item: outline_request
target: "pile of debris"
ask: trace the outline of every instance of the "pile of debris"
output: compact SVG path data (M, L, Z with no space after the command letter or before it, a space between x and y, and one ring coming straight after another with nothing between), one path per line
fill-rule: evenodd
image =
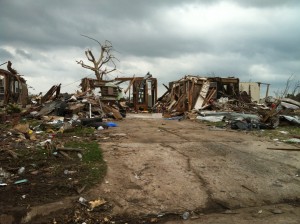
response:
M16 104L8 104L0 113L0 119L3 125L8 124L18 127L19 124L22 128L22 130L15 129L14 132L17 131L17 135L11 134L19 140L25 139L35 141L43 141L46 136L42 137L38 134L42 132L54 135L79 127L92 127L98 130L101 130L116 126L118 125L112 121L124 119L122 118L126 116L126 110L116 101L103 102L93 91L79 92L75 94L61 94L60 91L60 84L51 87L49 91L43 96L39 95L31 98L31 103L26 105L26 108L22 108ZM34 126L29 126L28 122L38 124ZM8 137L11 131L8 131Z
M119 77L112 80L107 80L96 78L83 78L80 83L81 91L77 91L75 94L61 93L61 84L52 86L45 95L40 94L35 96L28 96L28 92L26 82L15 70L11 68L11 62L8 61L7 70L0 69L0 105L5 109L0 111L0 120L5 121L12 117L11 114L15 117L19 116L39 119L45 116L61 116L67 119L74 118L75 114L79 118L91 118L93 117L108 118L119 120L126 116L127 111L137 112L141 111L146 112L156 103L157 97L157 79L152 77L149 72L143 77ZM128 82L128 87L124 90L120 87ZM128 97L125 95L129 93Z
M21 114L22 117L38 119L42 119L46 116L57 116L62 117L62 120L75 121L80 121L89 118L93 118L106 119L112 119L119 120L126 116L126 111L122 107L117 101L113 104L111 101L107 103L101 101L99 96L95 95L93 91L79 92L75 94L60 94L60 85L54 85L43 97L39 96L36 96L31 99L31 105L28 105L27 108Z
M163 112L165 118L170 119L179 119L186 118L203 120L213 122L228 121L233 129L251 130L254 129L266 129L275 128L284 121L290 124L300 126L300 121L299 117L300 111L300 103L294 100L286 98L281 99L277 99L269 96L265 98L262 103L253 102L250 95L245 91L239 92L239 79L232 77L228 78L210 77L208 78L196 76L187 76L177 81L169 83L169 87L165 86L167 90L163 96L159 98L155 108L158 111Z
M169 87L165 86L167 90L158 100L157 104L154 106L158 110L162 110L166 116L177 116L187 111L205 109L211 104L212 100L227 96L237 96L239 92L239 79L235 78L221 78L215 77L207 78L195 76L186 76L178 81L170 82Z

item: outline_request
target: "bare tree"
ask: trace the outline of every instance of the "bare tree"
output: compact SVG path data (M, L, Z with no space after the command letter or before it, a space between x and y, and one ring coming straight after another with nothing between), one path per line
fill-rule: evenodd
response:
M91 50L89 49L85 51L85 54L88 60L94 64L91 66L86 64L81 60L76 62L82 66L84 68L94 71L97 80L103 80L103 76L116 70L116 65L114 60L119 60L112 55L113 47L110 41L106 40L104 44L102 44L98 41L95 39L85 35L80 35L95 41L96 42L100 45L100 55L98 59L96 60ZM107 66L110 62L113 66L113 68L108 68Z
M297 95L300 93L300 80L297 80L295 83L293 88L291 94L292 95L296 96Z
M288 93L294 80L294 75L291 75L286 82L285 87L282 93L282 97L285 97Z
M281 90L279 90L279 89L274 92L276 97L281 98L289 96L289 97L294 96L295 96L299 93L300 87L300 82L299 80L295 80L295 76L292 74L287 80L285 84L283 89Z

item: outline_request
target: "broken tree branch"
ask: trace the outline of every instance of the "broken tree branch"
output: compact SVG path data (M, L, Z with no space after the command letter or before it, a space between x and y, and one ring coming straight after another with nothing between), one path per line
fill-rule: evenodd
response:
M93 70L98 81L103 80L103 76L116 70L116 65L114 61L115 60L117 60L112 53L111 53L113 49L112 45L110 41L106 40L104 45L103 45L97 40L88 36L81 34L81 36L85 37L94 41L98 43L100 47L100 53L99 58L100 59L96 60L91 50L89 50L85 51L85 54L88 60L93 63L93 66L86 65L82 60L76 62L82 66L84 68ZM103 68L104 65L109 63L110 61L113 65L113 69L111 69Z

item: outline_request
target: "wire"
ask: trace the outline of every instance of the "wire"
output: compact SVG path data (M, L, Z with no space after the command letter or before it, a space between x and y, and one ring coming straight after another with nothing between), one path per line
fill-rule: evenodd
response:
M1 66L8 63L9 62L5 62L0 65Z
M69 86L74 84L82 80L83 79L93 75L95 74L90 74L80 79L68 84L61 86L64 87ZM106 76L110 76L114 78L116 78L116 76L111 74L110 72L109 74L105 74ZM127 74L117 69L115 70L122 74Z
M117 69L115 70L122 74L127 74Z
M64 87L65 87L76 83L80 81L85 78L89 77L90 76L94 74L89 74L91 75L88 75L78 80L68 84L61 86Z

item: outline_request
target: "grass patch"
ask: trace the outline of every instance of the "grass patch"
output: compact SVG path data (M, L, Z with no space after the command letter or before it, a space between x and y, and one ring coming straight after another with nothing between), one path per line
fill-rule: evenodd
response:
M63 133L64 136L70 136L74 135L81 136L87 136L93 134L95 132L95 128L91 127L87 127L79 126L77 127L76 127L69 129L65 130Z
M93 141L88 143L75 141L73 142L69 142L65 144L65 147L79 148L83 148L85 150L83 156L82 160L84 163L99 162L103 161L102 151L101 150L98 143Z
M27 119L22 122L24 123L25 122L29 124L30 127L34 128L42 124L43 122L43 121L35 119Z
M280 141L285 141L289 139L293 138L296 136L300 136L300 127L292 126L280 126L275 129L269 129L257 131L253 131L252 133L258 136L267 138L271 140L277 139ZM289 143L288 141L287 143Z
M82 163L80 166L80 170L81 182L85 184L89 187L94 184L99 183L104 177L106 173L107 167L107 166L104 160L103 161L103 156L101 148L100 148L98 143L94 141L89 142L85 142L74 141L70 142L66 142L65 147L80 148L84 149L84 151L82 157Z

